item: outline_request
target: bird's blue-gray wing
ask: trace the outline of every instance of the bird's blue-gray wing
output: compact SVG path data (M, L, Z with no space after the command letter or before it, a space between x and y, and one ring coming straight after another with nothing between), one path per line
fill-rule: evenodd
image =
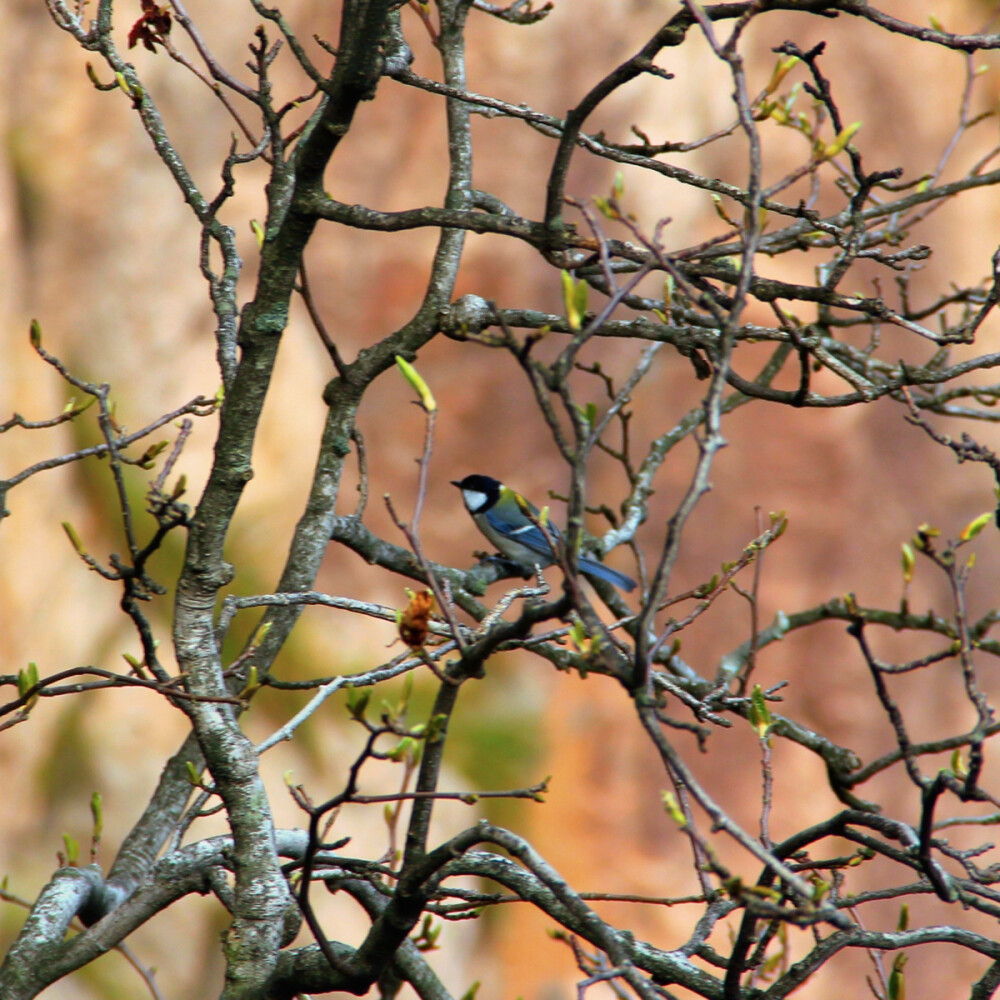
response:
M545 535L538 527L533 524L529 523L511 531L505 521L491 510L485 513L486 520L494 530L508 538L517 542L543 557L553 558L552 549ZM554 540L558 541L559 535L558 530L551 525L546 528Z

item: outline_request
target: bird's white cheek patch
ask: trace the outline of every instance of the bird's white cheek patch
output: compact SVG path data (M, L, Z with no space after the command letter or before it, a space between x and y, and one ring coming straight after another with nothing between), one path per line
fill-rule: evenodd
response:
M467 489L463 491L463 496L466 507L471 511L476 512L487 502L487 495L481 492Z

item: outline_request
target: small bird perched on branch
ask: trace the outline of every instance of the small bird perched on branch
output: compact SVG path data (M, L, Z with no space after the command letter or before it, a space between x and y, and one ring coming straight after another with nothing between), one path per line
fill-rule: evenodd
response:
M504 557L522 565L547 567L556 561L551 542L558 544L562 534L553 524L547 524L544 531L539 527L539 510L522 496L492 477L474 474L452 483L461 490L465 506L480 530ZM636 582L627 576L588 557L581 556L578 561L580 571L587 576L604 580L629 593L636 588Z

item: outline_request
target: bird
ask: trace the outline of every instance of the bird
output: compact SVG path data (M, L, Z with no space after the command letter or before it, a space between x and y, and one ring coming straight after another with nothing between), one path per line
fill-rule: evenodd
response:
M533 520L524 512L528 511L538 521L539 510L522 496L493 477L473 473L451 483L461 490L465 507L482 533L506 558L522 565L547 567L556 560L549 538ZM635 590L636 582L624 574L590 558L582 556L578 559L579 571L590 577L602 579L627 592ZM546 524L546 531L553 541L559 542L562 534L553 524Z

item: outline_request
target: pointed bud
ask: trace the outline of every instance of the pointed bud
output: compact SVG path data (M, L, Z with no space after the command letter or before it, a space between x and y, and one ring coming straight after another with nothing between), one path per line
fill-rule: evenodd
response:
M993 512L987 512L980 515L968 524L963 530L960 536L960 540L964 542L968 541L977 536L985 527L989 523L993 516Z
M661 792L661 800L667 813L678 825L682 827L686 826L686 818L677 801L673 793L668 791Z
M95 792L91 795L90 805L93 823L93 840L100 840L103 832L103 808L102 797L99 792Z
M87 553L78 535L72 525L68 522L62 522L63 529L77 553L82 557L86 557Z
M400 355L395 355L395 362L406 380L418 395L421 403L426 412L430 413L436 411L436 402L427 384L414 367Z
M906 543L901 543L901 552L902 570L904 583L908 584L912 581L915 570L915 557L912 547Z
M840 154L847 146L853 137L862 126L862 122L856 121L843 128L833 141L823 148L822 155L824 159L831 159Z

